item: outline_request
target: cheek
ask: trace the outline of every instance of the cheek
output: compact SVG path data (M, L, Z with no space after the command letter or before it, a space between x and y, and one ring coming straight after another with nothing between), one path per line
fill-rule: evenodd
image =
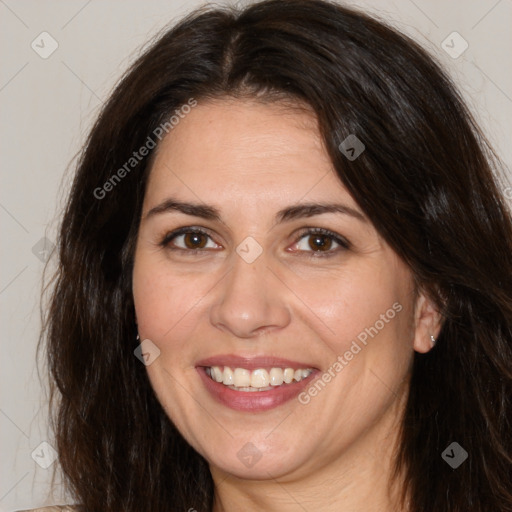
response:
M151 339L159 339L165 331L164 325L173 320L169 316L171 310L167 307L170 291L167 285L166 275L158 271L158 267L148 265L143 257L136 259L133 275L133 294L139 332L141 336L147 337Z
M391 343L399 342L409 337L400 334L409 333L411 312L407 306L411 299L410 278L400 267L384 269L382 263L377 261L358 265L351 265L344 269L333 271L328 274L312 276L301 276L300 280L295 279L293 286L299 296L302 314L313 331L319 334L321 339L335 354L341 354L350 348L352 341L358 340L363 343L377 336L388 336Z
M185 275L180 275L170 270L169 265L157 258L152 258L141 256L136 262L133 274L133 293L139 331L140 335L161 342L170 337L172 332L186 325L189 317L194 315L198 306L208 290L208 279L198 279Z
M367 425L378 421L395 399L410 370L413 352L412 347L413 332L412 287L409 274L399 269L394 272L381 272L373 266L324 283L323 287L304 287L304 302L308 301L315 315L310 315L312 331L324 333L315 339L319 351L323 350L326 355L323 375L325 379L327 392L323 393L324 385L312 384L302 396L303 403L311 403L313 414L323 414L335 430L344 430L347 436L354 435Z

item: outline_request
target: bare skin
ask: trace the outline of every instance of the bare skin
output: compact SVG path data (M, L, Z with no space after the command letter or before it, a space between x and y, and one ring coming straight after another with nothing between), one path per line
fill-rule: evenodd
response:
M149 179L136 249L133 288L140 339L149 339L160 349L160 355L147 369L153 387L167 413L191 445L208 460L215 485L215 511L275 511L396 512L398 483L390 486L389 479L414 351L425 352L431 349L430 335L438 335L440 317L427 298L414 288L410 270L389 247L339 181L322 144L314 116L307 111L253 101L228 99L198 104L162 141ZM258 412L237 411L212 399L196 369L198 360L222 354L279 357L306 363L322 377L342 355L346 363L323 389L302 402L295 398L269 410ZM217 209L220 219L206 218L172 209L147 214L170 198ZM344 212L329 212L281 220L275 218L282 209L305 204L343 204ZM261 249L261 254L250 264L235 251L250 236ZM238 454L250 442L262 457L249 467ZM344 355L370 326L377 331L352 357ZM161 243L168 234L181 227L201 228L206 234L182 234ZM309 228L333 231L336 238L320 233L304 233Z

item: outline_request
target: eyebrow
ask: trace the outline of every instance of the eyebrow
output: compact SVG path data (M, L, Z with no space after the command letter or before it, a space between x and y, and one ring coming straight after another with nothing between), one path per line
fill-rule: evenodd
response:
M355 209L345 205L336 203L303 203L292 205L281 210L275 215L275 223L281 223L301 218L305 218L328 213L337 213L347 215L366 223L367 219L362 213ZM179 201L173 198L169 198L150 210L149 210L145 217L149 218L159 214L167 213L175 211L188 215L214 221L222 221L220 210L213 206L203 204Z

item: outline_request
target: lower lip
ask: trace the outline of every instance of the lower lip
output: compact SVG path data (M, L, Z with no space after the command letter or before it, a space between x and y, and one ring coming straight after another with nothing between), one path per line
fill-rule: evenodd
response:
M317 372L313 371L308 377L298 382L277 386L273 389L265 391L247 392L233 390L223 384L217 382L212 379L206 374L205 367L197 367L198 372L204 383L207 389L216 400L222 404L235 410L250 412L258 412L273 409L294 398L305 388L314 377Z

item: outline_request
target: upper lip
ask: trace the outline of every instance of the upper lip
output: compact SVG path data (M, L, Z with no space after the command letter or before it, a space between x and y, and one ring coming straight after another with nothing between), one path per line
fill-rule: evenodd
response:
M232 354L225 354L211 357L198 361L195 366L200 367L225 366L232 368L243 368L251 371L260 368L283 368L302 369L315 368L310 364L272 356L240 356Z

